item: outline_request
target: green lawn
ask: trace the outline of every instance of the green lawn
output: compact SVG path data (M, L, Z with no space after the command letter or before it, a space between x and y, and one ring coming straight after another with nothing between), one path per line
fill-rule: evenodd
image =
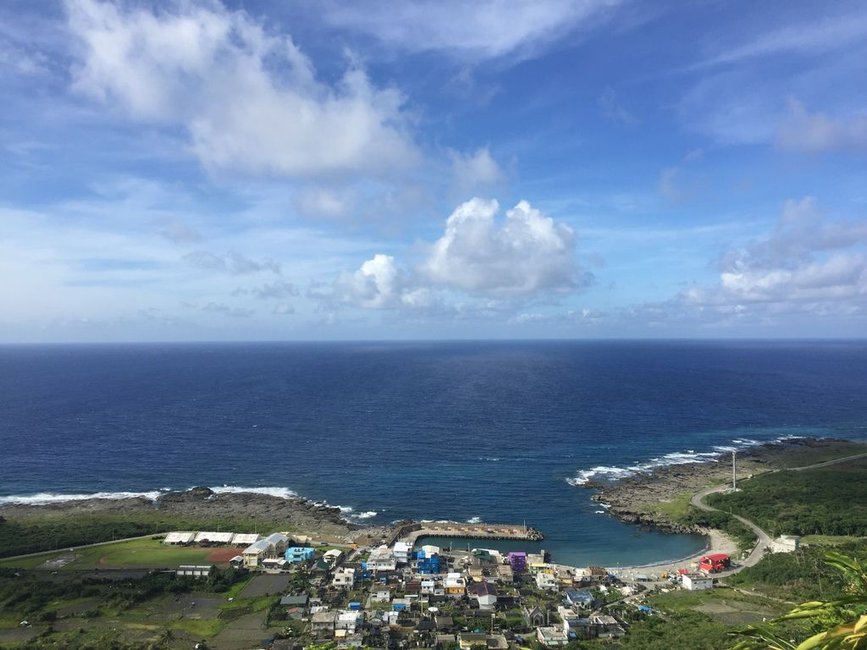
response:
M32 569L43 568L46 562L68 557L75 558L70 562L56 569L60 570L79 570L113 568L174 568L181 564L207 564L211 549L195 547L186 547L166 546L161 541L148 538L79 549L73 552L65 551L53 552L25 558L9 560L0 560L0 567Z

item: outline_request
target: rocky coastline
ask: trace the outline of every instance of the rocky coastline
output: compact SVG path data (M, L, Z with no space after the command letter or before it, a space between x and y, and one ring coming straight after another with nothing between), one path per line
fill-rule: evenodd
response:
M206 487L196 487L189 490L164 492L154 499L141 496L122 498L95 498L35 504L11 503L0 506L0 516L11 521L21 521L90 515L122 516L132 520L139 514L146 517L158 513L164 513L176 518L195 521L238 520L268 523L280 522L289 530L297 530L325 536L351 536L364 528L348 521L338 507L321 504L299 497L285 497L249 492L216 492Z
M730 456L723 452L715 461L690 463L662 466L612 482L588 481L583 487L594 491L592 499L602 504L612 516L627 523L672 533L706 534L707 530L677 522L666 505L684 499L708 486L731 481L732 471ZM737 479L742 480L759 473L779 470L789 467L811 464L813 458L828 455L842 456L864 452L867 448L863 442L830 438L792 438L739 450L737 454Z

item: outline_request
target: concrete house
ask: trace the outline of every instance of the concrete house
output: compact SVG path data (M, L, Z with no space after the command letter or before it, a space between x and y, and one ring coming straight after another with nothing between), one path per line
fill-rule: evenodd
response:
M497 602L497 591L495 586L487 582L473 582L467 588L467 592L470 597L478 602L479 610L493 610Z
M284 557L287 562L294 564L302 563L314 559L316 550L311 547L288 547L285 552Z
M682 584L683 588L690 591L709 590L713 588L713 578L702 573L687 573L682 576Z
M393 571L396 569L397 563L395 556L391 549L383 545L372 550L367 560L366 565L367 569L372 572Z
M248 568L254 568L259 566L264 559L276 559L282 556L288 546L289 538L281 533L272 533L271 535L248 546L241 554L244 559L244 566Z
M355 582L355 568L343 567L335 572L332 579L331 586L338 588L351 588Z

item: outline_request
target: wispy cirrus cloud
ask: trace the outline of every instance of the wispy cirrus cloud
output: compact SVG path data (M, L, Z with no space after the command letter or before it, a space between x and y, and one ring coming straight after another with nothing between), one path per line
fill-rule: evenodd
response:
M371 35L383 43L408 51L445 51L461 57L482 60L539 48L568 33L602 19L624 2L620 0L483 0L468 3L455 0L424 0L397 4L383 0L364 3L340 3L332 1L324 3L324 17L331 25Z
M709 56L693 65L691 69L698 69L715 66L731 65L757 58L780 55L807 54L815 55L847 47L867 39L867 18L862 11L852 11L823 16L817 19L814 15L779 26L776 14L772 28L759 31L739 39L732 39L729 45L716 45Z

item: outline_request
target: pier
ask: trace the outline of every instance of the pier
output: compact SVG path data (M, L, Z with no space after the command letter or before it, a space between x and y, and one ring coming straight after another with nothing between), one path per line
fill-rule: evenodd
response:
M544 540L544 535L539 531L533 528L520 525L502 524L489 524L481 523L475 524L452 522L426 522L402 526L399 530L395 531L395 539L400 538L413 546L419 538L430 536L481 539L540 541Z

